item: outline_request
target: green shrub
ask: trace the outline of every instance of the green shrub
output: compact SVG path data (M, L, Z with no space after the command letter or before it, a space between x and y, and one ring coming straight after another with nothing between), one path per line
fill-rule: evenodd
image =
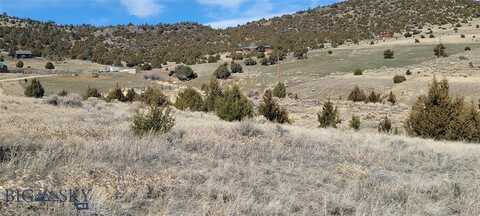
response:
M412 75L412 73L409 69L408 71L407 69L406 74L408 76Z
M375 93L373 90L368 97L367 96L366 102L371 103L380 103L382 102L382 98L380 93Z
M220 55L210 55L207 60L208 63L217 63L220 59Z
M355 69L354 72L355 77L356 76L360 76L363 75L363 70L361 69Z
M353 90L350 93L348 97L348 100L356 102L366 101L367 98L363 90L362 90L357 86L355 86Z
M267 89L264 94L263 98L263 102L260 104L259 109L259 113L264 116L267 120L274 122L280 123L281 124L286 123L290 123L287 110L282 108L281 108L274 99L272 93L271 89Z
M194 89L190 87L180 92L177 96L176 101L174 105L177 109L184 110L188 109L192 111L200 111L204 110L204 102L201 94Z
M467 128L461 125L468 123L467 119L470 120L467 116L474 118L477 111L471 112L465 112L466 108L465 108L463 99L454 99L449 96L449 87L447 79L439 82L434 78L427 95L418 98L410 113L405 125L407 131L410 135L436 139L460 140L465 139L468 141L480 141L480 140L467 140L469 137L462 137L462 136ZM473 112L473 115L468 114Z
M442 44L438 44L434 49L434 55L439 58L442 57L448 57L448 56L445 51L446 49L446 47Z
M184 81L188 81L194 79L196 79L198 76L192 69L191 67L183 65L180 65L176 67L174 72L173 73L179 80Z
M55 67L53 63L51 62L47 62L45 66L45 70L46 69L52 70L56 68Z
M394 57L394 51L389 49L388 49L384 51L384 58L387 59L393 59Z
M336 128L337 124L341 123L341 122L337 108L333 106L333 103L329 100L324 105L322 111L317 114L318 119L321 128L325 128L330 127Z
M5 64L0 64L0 73L8 73L9 71L8 70L8 66Z
M466 51L471 51L471 47L467 46L463 49Z
M211 112L215 111L216 105L219 99L223 97L223 92L221 88L217 79L211 79L209 83L209 85L202 86L202 90L206 92L206 97L204 103L204 107L205 111L210 112Z
M28 84L24 92L24 95L28 97L41 98L43 97L45 92L44 89L39 80L33 78L29 85Z
M231 66L231 73L243 73L243 69L241 65L238 63L232 62L230 68Z
M258 52L256 57L258 58L256 59L262 59L266 57L264 53L262 52Z
M85 94L84 98L87 99L91 97L99 98L102 97L99 91L97 90L99 89L88 87L86 92L86 96Z
M269 62L270 61L266 58L262 58L261 60L260 58L260 64L264 66L268 66Z
M228 64L227 65L226 63L221 65L215 70L214 74L214 78L215 77L218 79L228 79L231 75L231 73L228 68Z
M106 96L107 101L110 101L117 100L121 102L125 102L126 100L126 98L121 88L117 83L113 89L108 93L107 98Z
M171 109L167 107L149 106L149 109L143 112L137 111L134 117L132 127L133 132L137 135L140 136L150 133L154 134L159 133L165 133L169 131L174 127L175 121L174 117L170 113Z
M276 86L274 87L273 92L273 96L280 98L285 98L287 94L286 89L286 87L284 83L282 82L278 82Z
M308 57L308 49L306 48L299 48L295 50L293 54L295 58L299 59L297 60L307 59Z
M132 102L138 99L139 95L137 94L133 88L129 88L131 89L128 89L127 94L125 96L125 101L128 102Z
M333 52L334 51L330 50L328 52L329 55L333 54Z
M353 115L351 121L350 119L349 124L350 128L351 128L358 131L360 129L361 123L360 117Z
M222 119L228 121L240 121L245 118L249 117L253 117L254 111L253 105L246 96L242 94L238 86L236 85L226 89L223 97L219 98L216 105L216 114Z
M61 91L57 93L57 95L63 97L68 95L68 92L64 89L62 90Z
M389 102L393 105L395 105L397 102L396 96L392 93L394 92L390 92L387 100Z
M379 123L378 127L378 131L384 133L390 133L392 130L392 125L391 120L387 117L389 116L385 116Z
M244 60L244 64L248 66L253 66L257 64L257 63L254 59L250 58L248 58Z
M16 65L17 68L23 68L24 66L23 60L22 62L21 60L17 62Z
M160 89L151 87L148 87L142 95L141 97L143 102L148 105L153 106L164 106L169 104L169 102L167 96L163 94L163 93Z
M406 81L406 77L402 75L395 75L393 79L393 82L396 84L398 84Z

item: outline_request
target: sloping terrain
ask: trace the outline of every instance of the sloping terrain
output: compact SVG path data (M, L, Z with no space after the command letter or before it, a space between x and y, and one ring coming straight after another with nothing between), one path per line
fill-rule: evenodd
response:
M380 32L387 31L399 33L421 31L426 24L440 25L449 24L465 24L480 13L478 4L471 0L350 0L344 2L267 20L262 20L226 30L217 30L199 24L191 23L148 25L128 25L97 27L85 25L79 26L65 26L0 15L0 49L11 51L18 49L28 49L39 55L55 59L70 58L86 59L105 64L118 64L122 61L135 65L145 62L151 62L155 67L167 61L182 62L188 64L205 62L204 55L237 49L239 43L247 44L251 42L268 43L278 48L292 51L298 48L319 48L324 41L331 41L335 44L343 44L346 40L357 41L371 38Z
M433 141L397 136L389 136L370 133L336 130L310 129L253 122L226 123L208 114L175 111L176 125L172 132L165 135L149 136L142 139L134 136L130 130L131 116L137 106L93 100L84 101L81 107L56 107L45 104L40 100L0 95L0 143L3 148L9 148L16 153L15 157L0 162L0 192L7 188L81 188L92 189L89 199L91 208L82 213L105 215L350 215L477 215L480 211L480 188L478 183L480 162L478 158L480 150L477 145ZM6 203L0 199L0 210L3 215L76 215L76 211L71 204L48 204Z

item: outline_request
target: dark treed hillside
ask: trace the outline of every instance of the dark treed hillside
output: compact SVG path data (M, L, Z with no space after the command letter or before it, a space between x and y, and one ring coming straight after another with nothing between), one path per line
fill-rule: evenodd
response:
M12 52L19 49L28 49L33 51L35 55L47 57L52 59L73 58L91 60L104 64L118 64L123 60L131 67L144 62L150 62L155 67L167 61L183 62L189 64L193 64L207 61L203 56L214 53L236 49L239 43L244 44L254 42L271 44L278 48L289 50L306 47L319 48L324 41L331 41L335 44L340 44L347 40L353 41L370 38L375 34L383 31L404 32L422 28L424 24L450 24L465 23L480 14L480 5L471 0L351 0L325 7L321 7L267 20L261 20L225 30L218 30L195 23L182 23L170 25L128 25L101 27L96 27L87 25L77 26L62 26L49 22L40 22L27 19L21 19L4 15L0 17L0 48Z

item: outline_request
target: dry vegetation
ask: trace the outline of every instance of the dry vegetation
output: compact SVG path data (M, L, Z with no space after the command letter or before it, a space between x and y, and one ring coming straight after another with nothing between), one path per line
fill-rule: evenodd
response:
M0 162L0 188L37 188L80 187L93 189L91 200L93 206L88 212L103 215L259 215L478 215L480 211L479 197L480 189L476 181L479 176L478 146L458 143L438 142L403 137L327 129L310 129L256 122L226 123L209 114L175 111L176 124L173 130L165 135L136 137L130 129L132 116L138 104L107 103L96 99L85 100L80 108L46 105L39 99L22 98L0 95L0 140L3 146L11 148L20 147L15 158ZM74 206L13 204L1 203L0 208L4 215L50 214L57 215L75 214Z

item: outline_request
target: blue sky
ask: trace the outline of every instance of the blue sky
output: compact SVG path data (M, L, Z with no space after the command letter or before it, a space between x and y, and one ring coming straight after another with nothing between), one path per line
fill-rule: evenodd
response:
M191 21L218 27L234 26L238 24L242 24L246 22L263 18L267 18L336 2L336 0L0 0L0 12L6 12L10 15L21 17L26 17L38 20L49 21L54 21L61 24L81 24L85 23L97 25L124 24L130 23L141 24L174 23L184 21Z

